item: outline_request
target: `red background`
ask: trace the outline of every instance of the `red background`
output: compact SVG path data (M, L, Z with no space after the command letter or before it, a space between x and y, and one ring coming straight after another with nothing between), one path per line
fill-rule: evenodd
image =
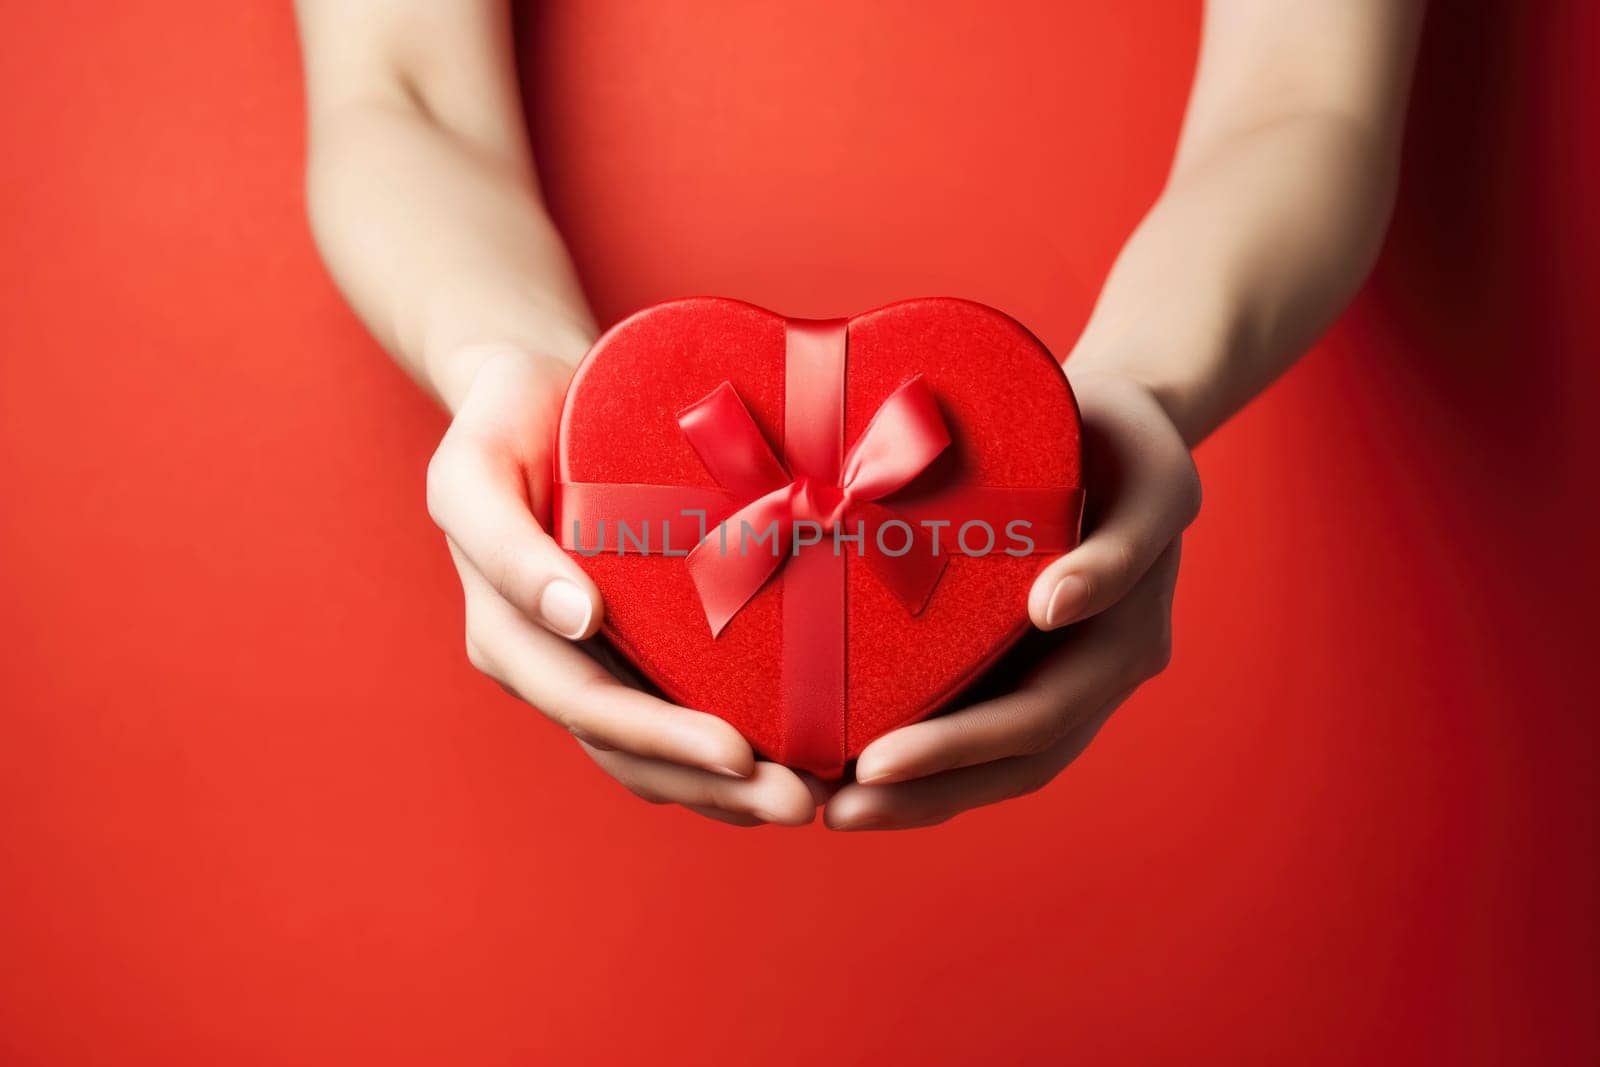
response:
M444 422L363 335L319 269L302 221L300 75L286 4L8 4L0 41L0 990L0 1061L7 1064L613 1061L930 1062L1058 1056L1086 1060L1593 1062L1597 1054L1595 735L1588 679L1595 571L1597 224L1600 11L1588 4L1438 4L1424 45L1399 214L1381 267L1354 309L1312 357L1200 451L1207 508L1186 545L1174 667L1127 706L1086 756L1043 795L908 836L733 830L631 799L534 714L473 673L462 656L459 591L420 501L424 463ZM669 295L720 292L799 314L837 314L912 295L951 292L1003 306L1066 351L1121 238L1159 188L1193 62L1198 20L1192 6L1161 2L1010 7L837 3L720 5L717 18L686 18L678 5L550 4L522 21L534 129L552 199L604 320Z

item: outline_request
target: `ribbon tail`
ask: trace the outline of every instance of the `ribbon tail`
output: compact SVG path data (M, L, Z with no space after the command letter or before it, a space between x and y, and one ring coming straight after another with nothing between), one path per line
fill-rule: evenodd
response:
M881 547L879 541L879 529L897 517L888 508L867 502L853 509L854 515L863 520L864 560L875 576L913 616L920 614L927 604L942 575L948 558L946 552L934 556L931 536L925 528L908 523L884 532ZM899 555L892 555L882 548L899 549L904 541L910 550ZM903 529L911 531L909 538L903 537Z
M773 491L734 513L723 523L709 531L684 560L714 637L719 636L731 620L787 560L792 544L792 525L787 486Z

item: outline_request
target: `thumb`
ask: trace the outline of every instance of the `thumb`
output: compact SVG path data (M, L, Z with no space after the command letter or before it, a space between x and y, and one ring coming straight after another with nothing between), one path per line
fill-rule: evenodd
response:
M598 590L537 519L548 510L551 491L551 455L563 392L570 367L505 346L484 359L464 397L454 420L428 466L428 511L464 559L506 600L525 616L570 639L588 638L598 629L604 610Z

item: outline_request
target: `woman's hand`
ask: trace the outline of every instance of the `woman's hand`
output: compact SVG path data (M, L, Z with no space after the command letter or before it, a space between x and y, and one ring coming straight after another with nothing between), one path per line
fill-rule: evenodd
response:
M428 509L446 536L465 594L466 650L473 665L572 733L596 763L634 793L651 802L680 804L708 817L739 825L802 825L814 818L816 802L806 782L788 768L756 760L750 746L732 726L708 714L673 705L626 684L594 658L584 641L598 630L604 608L595 586L548 534L537 517L548 515L551 495L552 447L570 367L558 360L531 356L510 345L478 346L452 354L450 366L469 368L470 379L452 422L430 464L427 483Z
M1029 597L1029 616L1041 631L1053 631L1012 692L893 731L867 746L856 763L855 782L842 788L826 806L826 825L839 830L902 829L936 824L972 808L1023 795L1043 787L1084 750L1109 716L1137 687L1166 668L1171 648L1171 612L1182 532L1196 516L1200 501L1199 480L1183 438L1152 393L1127 378L1086 377L1073 380L1083 417L1089 493L1087 535L1076 549L1050 564L1036 580Z
M298 0L311 120L308 197L314 234L331 272L372 332L407 370L455 414L428 471L428 507L447 538L466 596L467 653L477 667L573 733L594 760L636 794L740 825L809 823L817 806L805 782L791 770L758 761L738 731L712 716L672 705L622 681L598 662L587 640L600 626L604 607L594 586L539 523L550 507L552 446L570 370L594 339L594 324L563 242L541 201L521 110L509 5Z
M1207 5L1194 86L1168 183L1116 260L1068 366L1085 420L1090 517L1083 544L1048 568L1031 591L1029 614L1041 629L1064 632L1025 672L1015 692L884 735L861 753L854 783L837 792L824 816L835 828L916 827L1043 786L1080 753L1116 706L1167 663L1171 604L1181 533L1197 512L1200 492L1188 451L1288 367L1335 318L1365 278L1382 241L1394 197L1407 92L1424 5L1422 0L1363 0L1321 5L1283 5L1264 0L1211 0Z

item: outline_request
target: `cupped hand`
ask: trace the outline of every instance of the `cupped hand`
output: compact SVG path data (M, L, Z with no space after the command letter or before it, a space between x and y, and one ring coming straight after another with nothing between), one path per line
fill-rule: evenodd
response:
M595 762L635 794L654 803L678 803L705 816L738 825L805 824L815 815L814 784L778 764L757 761L749 744L732 726L714 716L671 704L621 680L622 666L585 642L599 629L604 608L598 589L547 533L555 433L571 366L504 344L459 351L457 361L477 367L427 471L428 511L446 537L465 595L466 649L471 664L572 733Z
M938 824L970 809L1030 793L1046 785L1083 751L1113 711L1140 685L1163 670L1170 659L1172 605L1182 533L1199 512L1199 480L1184 440L1152 393L1123 377L1087 377L1073 382L1082 412L1090 498L1084 541L1042 571L1029 593L1029 615L1040 631L1012 690L952 712L898 729L870 743L857 760L854 782L837 791L825 809L826 825L839 830L902 829Z

